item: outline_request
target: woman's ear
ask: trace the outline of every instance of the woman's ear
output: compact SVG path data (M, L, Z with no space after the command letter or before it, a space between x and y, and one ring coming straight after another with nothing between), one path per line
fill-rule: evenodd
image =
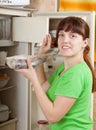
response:
M86 47L87 46L89 42L89 38L86 38L84 41L84 46L82 47Z

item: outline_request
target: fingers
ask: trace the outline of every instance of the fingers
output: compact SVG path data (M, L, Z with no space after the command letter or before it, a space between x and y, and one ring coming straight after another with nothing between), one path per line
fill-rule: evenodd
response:
M48 41L47 35L46 35L43 40L43 42L42 46L46 46Z
M46 46L50 47L51 45L51 35L49 34L47 35L46 35L43 41L43 42L42 46Z
M43 43L41 47L44 49L46 50L44 51L46 51L51 48L51 45L52 39L50 34L49 34L47 35L46 35L43 41Z
M27 60L28 68L31 69L32 69L32 66L30 57L28 56Z
M39 50L38 54L43 54L47 52L51 47L52 39L50 34L47 34L43 40L43 42Z
M48 44L49 49L51 47L52 39L50 34L48 34L47 38L48 36L48 42L47 40Z

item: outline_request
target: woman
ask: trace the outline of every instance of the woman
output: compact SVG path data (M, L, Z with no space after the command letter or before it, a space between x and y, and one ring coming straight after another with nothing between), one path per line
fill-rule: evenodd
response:
M89 28L86 22L82 19L78 17L65 17L59 24L57 28L57 32L56 37L59 51L64 58L63 62L54 73L53 75L48 78L48 81L46 78L44 71L43 65L38 66L34 69L31 65L31 63L29 57L27 61L28 63L28 69L16 70L22 73L25 77L29 79L32 84L33 84L36 96L42 110L49 122L50 126L50 130L91 130L92 126L92 120L90 117L91 102L91 98L92 84L93 86L93 91L94 89L94 76L93 72L92 67L88 59L89 45L88 47L89 35ZM42 45L39 50L38 54L43 54L50 49L51 43L51 37L50 35L46 35Z

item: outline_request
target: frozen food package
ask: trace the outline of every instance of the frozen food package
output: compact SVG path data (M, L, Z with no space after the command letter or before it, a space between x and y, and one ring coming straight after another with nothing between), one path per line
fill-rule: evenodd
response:
M51 49L46 53L41 55L17 55L9 57L6 57L6 64L10 67L8 68L15 69L27 69L28 68L27 63L27 58L29 57L31 61L32 66L35 67L39 65L44 63L45 62L49 59L57 55L58 54L58 50L56 48L55 50Z
M32 62L31 62L33 67L34 67L39 64L43 63L45 61L43 59L36 57L38 56L33 56L27 55L29 56L23 55L17 55L15 56L7 57L6 60L6 64L10 67L8 68L15 69L27 69L28 68L27 63L27 57L29 57L30 58Z
M16 56L6 57L6 64L10 67L8 68L15 69L27 68L26 56L24 55L14 55Z

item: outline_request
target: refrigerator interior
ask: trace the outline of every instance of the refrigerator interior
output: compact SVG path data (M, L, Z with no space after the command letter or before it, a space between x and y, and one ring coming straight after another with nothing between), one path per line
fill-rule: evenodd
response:
M0 89L0 100L2 104L4 104L8 105L9 108L11 112L10 117L10 118L15 119L13 118L17 118L17 127L16 125L17 130L27 130L28 128L28 122L27 124L28 118L27 119L28 115L28 89L27 85L28 87L28 82L23 76L12 69L11 69L7 67L8 68L0 69L0 73L7 73L7 74L10 78L8 83L4 89L1 91ZM14 46L4 47L0 47L0 51L7 51L7 56L10 57L8 56L20 55L24 54L28 55L29 51L28 53L28 44L19 43ZM6 89L7 88L9 89Z

